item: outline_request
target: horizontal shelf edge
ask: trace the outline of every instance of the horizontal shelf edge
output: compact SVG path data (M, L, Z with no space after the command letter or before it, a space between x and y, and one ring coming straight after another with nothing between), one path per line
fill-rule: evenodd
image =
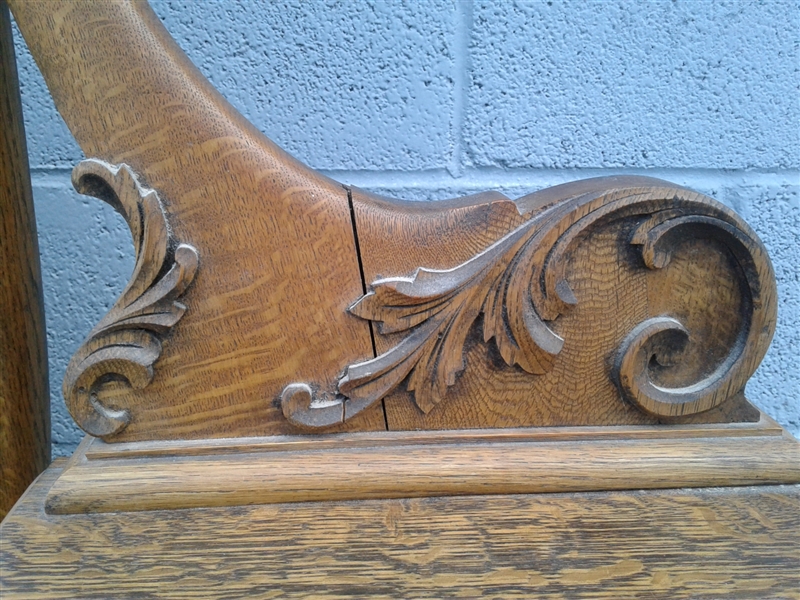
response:
M800 483L800 444L786 433L775 435L771 426L760 435L741 436L734 427L730 436L652 438L587 436L583 439L539 441L508 439L470 441L456 438L437 444L416 443L305 448L275 452L221 452L217 454L144 456L128 457L126 453L87 460L86 448L95 445L89 438L50 490L45 507L51 514L151 510L297 502L464 495L514 494Z

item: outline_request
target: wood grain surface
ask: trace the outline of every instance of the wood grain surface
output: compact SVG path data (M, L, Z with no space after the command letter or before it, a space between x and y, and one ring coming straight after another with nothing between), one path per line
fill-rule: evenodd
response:
M764 414L758 422L722 424L685 424L665 426L608 426L574 427L509 428L454 430L431 430L388 432L358 432L330 434L205 439L201 440L175 440L125 443L107 443L97 438L86 440L85 455L88 460L144 458L149 457L180 457L269 452L310 451L345 448L350 449L388 445L394 448L418 445L424 446L493 443L538 442L556 441L563 442L575 442L603 440L642 440L706 438L725 438L785 436L783 428Z
M0 520L4 516L27 487L50 462L50 431L49 390L44 311L38 245L25 136L9 12L5 0L0 0Z
M347 189L300 164L261 135L204 80L143 1L48 3L12 0L13 13L65 121L91 163L78 166L78 188L120 206L132 230L138 266L126 292L76 356L64 385L76 422L107 440L87 438L69 462L51 467L32 485L0 526L0 597L9 598L535 597L542 598L800 598L800 487L653 490L663 488L800 483L800 444L746 403L742 389L766 351L775 326L775 284L771 264L755 234L730 210L692 191L646 178L611 178L561 186L512 201L494 192L432 205L398 202ZM16 90L5 86L2 117L18 128L3 138L3 252L8 228L28 239L15 243L21 301L4 293L1 306L40 302L33 220ZM33 334L11 335L34 378L43 372L41 313L28 318ZM11 81L10 38L3 35L3 77ZM7 214L6 189L22 196ZM0 441L30 454L31 442ZM19 388L43 392L34 380ZM322 427L325 435L298 435ZM42 432L29 422L18 430Z
M353 190L353 203L365 277L371 292L350 311L371 320L378 359L348 369L339 389L369 397L384 395L388 426L392 430L574 425L749 420L758 418L738 394L764 354L774 331L776 294L772 267L758 238L735 214L706 197L666 182L642 177L611 177L566 184L512 201L496 194L442 203L441 208L381 198ZM536 336L527 353L522 343L531 330ZM539 317L532 330L530 314ZM527 292L531 299L514 302Z
M51 490L46 501L47 511L54 514L150 510L271 503L489 494L504 494L743 485L774 483L800 483L800 444L767 420L755 426L692 426L589 429L546 430L539 436L535 430L458 432L437 440L432 433L329 434L320 439L250 439L246 445L231 439L228 446L145 442L116 453L114 444L100 444L99 452L92 452L93 439L87 437Z
M334 598L522 598L787 599L800 597L800 490L797 486L602 493L462 497L349 502L335 502L52 517L43 512L44 497L59 471L51 468L41 477L2 525L0 592L4 600L58 598Z
M153 380L155 363L161 355L162 340L183 317L187 308L178 300L195 279L199 258L196 249L177 240L172 233L157 192L141 185L136 176L126 165L116 166L94 159L81 161L73 170L73 183L77 191L106 201L124 217L131 232L136 253L136 261L131 280L119 298L74 354L67 367L63 383L63 393L68 409L80 426L92 435L109 436L124 429L130 421L130 411L107 408L98 400L104 385L115 379L138 389L146 387Z
M76 356L63 384L71 414L87 432L118 442L285 434L309 431L452 429L496 427L618 425L758 420L758 414L740 395L770 344L776 321L776 293L773 269L759 238L736 214L714 200L673 184L642 177L611 177L564 185L512 201L494 192L429 205L390 200L347 189L293 160L247 123L193 67L146 4L129 0L101 3L71 0L55 5L17 1L11 6L59 109L84 152L158 193L170 234L163 257L138 261L152 286L141 298L164 291L154 280L171 267L170 247L188 248L201 257L191 287L181 284L181 323L153 336L153 321L104 319ZM111 350L95 338L108 321L126 342ZM126 292L111 313L128 311Z
M279 149L248 122L200 75L145 2L94 2L79 0L55 3L11 1L14 16L60 112L85 155L113 165L127 164L145 186L159 192L174 238L194 247L202 258L193 285L182 300L188 311L166 339L150 385L134 389L118 379L105 383L96 393L99 404L113 411L129 411L130 418L117 440L200 438L296 432L276 404L286 383L312 381L319 395L335 394L336 377L345 363L373 357L368 324L346 313L348 305L363 292L347 195L342 186L314 172ZM343 428L385 429L382 407L376 406Z

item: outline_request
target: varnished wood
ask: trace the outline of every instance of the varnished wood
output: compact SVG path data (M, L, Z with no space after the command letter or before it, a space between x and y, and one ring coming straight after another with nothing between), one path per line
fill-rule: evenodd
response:
M760 424L622 428L555 428L538 433L536 429L453 433L438 439L431 433L342 434L304 441L302 435L286 439L230 440L228 444L140 443L127 446L121 454L114 451L116 444L101 444L99 451L91 451L95 441L88 437L52 488L46 500L46 511L56 514L175 509L269 503L487 494L541 493L784 483L800 483L800 445L767 419Z
M520 496L491 496L273 505L157 512L50 516L42 512L43 499L58 472L52 468L39 480L2 525L0 593L4 599L185 597L222 598L310 597L319 598L447 598L451 597L660 599L703 598L796 598L800 583L800 487L769 487Z
M605 178L557 187L513 201L491 192L430 206L378 198L337 185L293 160L252 128L201 78L146 5L131 1L96 5L77 0L53 8L33 3L15 3L19 24L65 119L85 153L130 176L159 197L170 232L168 250L158 255L138 252L137 270L155 294L167 293L154 279L168 275L173 243L203 258L192 286L176 285L188 310L177 328L132 321L98 324L68 370L63 389L72 415L87 432L120 442L300 433L309 430L396 430L539 426L573 426L742 421L758 417L740 397L745 385L766 352L776 321L775 278L763 245L738 215L711 199L670 183L642 177ZM133 300L126 291L107 320Z
M136 262L131 280L116 303L85 340L68 365L63 385L63 393L70 412L81 427L92 435L107 436L121 431L130 421L130 411L109 409L98 400L103 384L120 379L134 388L144 388L152 381L154 374L153 366L161 353L161 340L182 317L187 307L177 301L196 276L199 258L197 252L191 245L180 243L172 234L157 193L141 186L133 172L125 165L115 166L96 160L85 160L73 170L73 182L77 191L104 199L124 217L131 231L136 253Z
M5 0L0 0L0 520L4 516L27 487L50 461L50 418L45 327L39 255L26 145L9 13Z
M136 1L37 3L13 0L14 14L63 116L88 158L75 169L76 189L115 205L131 228L137 262L130 285L72 359L63 387L68 406L79 425L104 439L87 437L68 463L48 469L2 524L0 593L4 598L125 597L446 597L783 597L798 589L800 494L797 487L646 492L641 489L800 483L800 444L745 401L744 386L765 353L775 327L775 280L764 246L738 216L709 198L669 183L641 177L604 178L555 187L514 201L492 192L427 206L385 199L341 186L296 162L250 126L196 71L145 4Z
M107 410L129 413L128 423L115 436L120 441L265 435L297 431L283 416L278 400L284 387L293 381L312 382L318 396L336 394L336 378L345 364L373 357L369 325L347 313L347 307L363 292L347 195L343 187L307 168L275 146L230 106L191 64L146 3L73 1L54 4L22 1L10 2L15 18L60 111L85 155L112 165L126 164L144 186L158 192L174 238L195 248L202 260L193 284L181 300L189 310L166 337L150 384L133 388L124 381L110 380L96 390L96 402ZM386 428L382 408L378 405L342 427L367 430Z
M123 443L106 443L96 438L89 440L84 450L87 460L118 460L153 457L196 457L201 456L268 452L321 451L332 449L371 448L386 444L394 448L418 445L423 446L498 443L537 442L576 442L606 440L649 440L707 438L778 437L785 436L783 428L772 419L763 415L761 421L752 423L672 425L668 427L638 426L614 426L473 429L463 430L431 430L392 432L359 432L340 434L301 435L195 440L177 440Z
M727 420L732 410L711 411L736 396L760 362L775 330L776 292L771 264L755 234L731 211L689 190L650 178L618 177L566 184L512 202L494 195L467 207L422 207L354 192L353 200L366 280L373 282L368 293L350 311L379 325L374 332L379 359L349 367L339 386L345 393L368 398L384 397L389 429L658 423L686 419L712 421Z

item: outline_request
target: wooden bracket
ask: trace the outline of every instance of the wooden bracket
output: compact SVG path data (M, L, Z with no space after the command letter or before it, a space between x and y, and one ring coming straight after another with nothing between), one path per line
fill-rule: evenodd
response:
M540 443L542 432L558 427L564 464L586 462L589 489L600 489L631 455L680 457L680 447L692 447L690 464L703 464L707 476L683 478L676 471L673 483L715 485L734 471L731 481L756 481L754 471L738 471L731 461L751 464L745 430L766 441L761 466L771 474L769 455L786 456L781 435L766 433L760 413L744 399L744 386L763 358L776 327L776 278L762 242L735 213L712 199L668 182L643 177L602 177L543 190L513 201L494 191L438 203L414 203L384 198L336 183L294 160L257 131L222 98L187 59L146 4L64 2L55 7L31 2L12 2L15 17L63 115L86 156L96 157L77 166L76 189L111 202L132 228L137 260L133 277L117 304L92 331L71 362L64 381L64 397L79 426L120 450L155 444L153 463L103 450L102 460L93 446L57 481L51 506L72 506L76 485L101 489L96 476L114 479L114 486L146 486L142 473L164 474L172 444L217 448L224 441L219 471L182 455L187 471L207 483L241 467L233 458L245 439L253 447L253 473L281 473L314 458L315 431L336 441L329 454L339 465L379 459L384 469L400 445L419 467L425 455L433 458L428 472L433 478L456 452L463 474L495 470L516 484L487 486L464 474L469 483L450 488L445 478L419 493L460 493L465 490L548 491L543 482L559 477L555 462L544 470L530 467L558 445ZM399 493L387 481L374 488L353 482L373 475L356 467L343 485L334 484L334 462L320 468L320 482L348 498ZM694 463L704 443L721 448L722 439L731 459L711 453L713 463ZM507 451L527 466L518 472L505 472L498 458ZM794 481L795 472L778 467L769 481ZM647 487L658 468L626 479ZM715 432L712 437L686 441L692 427ZM474 431L497 430L490 442L474 442ZM268 484L254 484L254 497L269 498ZM260 453L263 444L284 443L279 452ZM533 436L505 447L504 435ZM345 435L376 436L373 447ZM412 493L410 465L401 493ZM303 499L296 490L273 498ZM632 442L627 431L649 432ZM617 458L597 467L607 451Z

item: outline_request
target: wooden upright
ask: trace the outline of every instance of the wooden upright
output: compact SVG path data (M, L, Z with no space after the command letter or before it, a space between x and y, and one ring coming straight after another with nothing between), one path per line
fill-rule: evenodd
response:
M5 0L0 0L0 520L4 517L25 490L50 463L50 419L45 326L39 256L25 136L9 12Z
M746 400L745 386L769 347L776 323L776 278L762 242L739 216L713 199L668 182L642 177L612 177L570 183L513 200L493 192L426 205L383 198L331 181L291 158L252 127L202 78L145 3L131 1L38 3L14 0L14 16L68 126L87 156L72 172L76 190L112 204L130 227L137 262L130 282L108 314L90 331L68 366L62 389L70 413L88 435L69 462L49 468L3 523L3 598L142 596L269 597L417 596L596 597L780 596L797 590L800 537L800 444Z

